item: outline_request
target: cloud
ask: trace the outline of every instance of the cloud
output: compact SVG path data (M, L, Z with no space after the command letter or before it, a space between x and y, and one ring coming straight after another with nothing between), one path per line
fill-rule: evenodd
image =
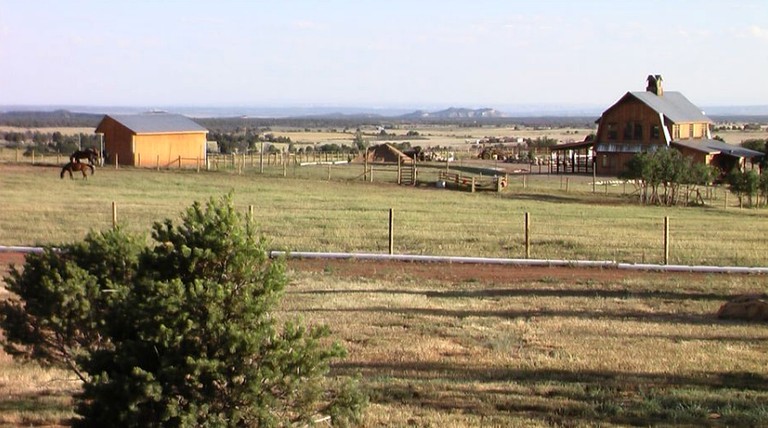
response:
M302 30L319 30L323 28L321 24L317 22L308 20L300 20L294 22L293 25L296 28Z
M768 28L763 28L756 25L753 25L749 27L748 32L751 36L756 38L760 40L768 42Z

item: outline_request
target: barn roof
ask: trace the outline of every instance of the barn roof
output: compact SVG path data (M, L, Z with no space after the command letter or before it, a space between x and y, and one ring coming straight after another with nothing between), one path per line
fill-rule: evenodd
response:
M728 144L719 140L711 139L706 139L702 140L683 140L673 141L672 145L682 146L687 148L709 154L724 154L736 157L751 158L762 157L764 153L738 146Z
M657 112L661 113L673 122L677 123L686 122L712 122L697 106L692 103L680 92L666 91L660 96L648 91L637 91L628 93L644 103Z
M137 134L154 133L200 132L209 132L205 128L183 115L166 113L149 113L147 114L117 114L104 116L111 118Z

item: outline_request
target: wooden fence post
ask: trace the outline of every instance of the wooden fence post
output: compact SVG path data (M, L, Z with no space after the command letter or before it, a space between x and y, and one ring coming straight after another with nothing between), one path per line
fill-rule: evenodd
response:
M254 206L251 204L248 209L248 220L249 222L253 222L254 216Z
M530 212L525 212L524 221L524 236L525 256L526 260L530 258Z
M393 226L394 218L394 210L390 207L389 214L389 253L390 255L394 254L394 224Z
M112 223L113 229L116 228L117 228L117 206L115 201L112 201L112 205L111 203L112 209Z
M263 174L264 172L264 160L263 158L264 144L265 143L261 142L260 150L259 163L259 170L260 174Z
M160 156L158 154L156 157L156 170L159 171L160 169L160 158L159 160Z
M472 177L471 182L471 193L475 193L476 189L475 177Z
M118 169L119 162L118 159L119 155L116 153L115 153L114 157L115 165L114 163L115 169Z
M665 215L664 220L664 244L663 242L664 250L664 263L665 265L669 264L669 238L670 240L669 232L669 217Z

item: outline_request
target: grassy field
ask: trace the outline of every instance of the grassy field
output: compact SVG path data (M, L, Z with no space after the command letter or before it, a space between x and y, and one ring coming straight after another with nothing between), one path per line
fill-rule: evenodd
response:
M764 275L625 274L609 270L491 268L478 266L328 262L309 268L294 267L279 317L301 316L309 323L327 323L349 351L349 358L334 365L334 375L360 374L372 400L365 419L365 426L744 426L768 425L768 365L768 325L719 321L714 315L720 305L736 294L768 291ZM362 166L333 167L333 181L326 181L327 167L287 170L273 166L260 175L255 170L206 172L100 168L87 180L60 180L58 166L0 164L0 245L54 244L79 239L89 230L112 227L111 203L115 201L119 221L131 230L146 232L153 221L176 217L189 203L233 191L235 202L245 213L252 204L256 220L277 248L310 251L387 251L388 209L394 209L396 253L521 257L523 253L523 214L529 212L532 218L532 257L660 261L663 216L671 217L673 261L714 264L765 265L767 223L765 211L724 206L722 195L706 208L641 207L629 202L621 186L611 186L609 193L592 193L591 178L536 175L515 178L505 193L471 193L437 189L432 185L402 187L380 181L368 183L352 179L362 171ZM0 425L66 425L72 416L71 396L79 387L69 374L16 363L0 355Z
M0 163L0 185L4 202L0 206L0 245L54 244L78 239L89 230L112 227L112 202L116 205L118 221L130 230L146 232L153 221L176 217L179 211L193 202L233 191L235 201L245 212L252 204L255 218L277 249L304 251L336 251L387 252L389 209L395 210L394 245L397 253L521 258L525 255L524 214L530 214L530 250L532 258L611 260L623 262L662 263L664 216L670 219L670 263L683 264L765 266L768 213L763 209L739 209L737 199L721 190L712 190L708 207L645 207L629 202L633 186L606 181L593 187L591 177L537 175L511 176L509 186L503 193L487 192L472 193L437 189L434 184L443 165L424 166L419 175L422 187L395 186L395 169L374 171L374 183L362 182L363 165L333 166L328 180L329 166L291 167L269 166L262 175L255 169L246 169L242 175L223 170L217 172L169 171L99 168L90 179L60 180L57 166L17 166ZM452 164L452 171L478 171L478 166Z

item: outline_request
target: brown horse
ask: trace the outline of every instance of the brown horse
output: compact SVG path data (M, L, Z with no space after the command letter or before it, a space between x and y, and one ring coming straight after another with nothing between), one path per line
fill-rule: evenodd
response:
M61 171L60 177L63 179L66 172L69 172L70 178L73 179L73 172L78 171L82 172L84 179L88 178L86 172L89 168L92 176L95 171L94 165L77 162L70 162L64 166Z
M95 165L99 157L98 153L95 149L91 148L87 148L84 150L80 150L76 151L70 155L70 163L80 162L80 159L87 159L90 165Z

